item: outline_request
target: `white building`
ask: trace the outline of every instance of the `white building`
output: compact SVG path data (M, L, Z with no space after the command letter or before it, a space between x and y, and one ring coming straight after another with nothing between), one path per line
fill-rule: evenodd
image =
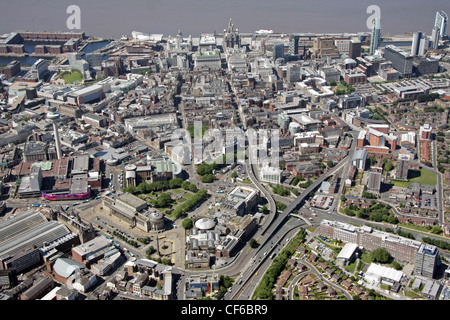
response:
M358 170L365 170L366 162L368 154L369 153L365 150L356 150L353 155L352 160L352 165L356 166Z
M263 182L278 184L280 184L281 180L282 170L276 167L267 166L263 166L260 170L260 180Z
M336 261L338 265L343 266L348 265L346 264L351 263L355 255L357 248L358 250L358 245L354 243L346 243L342 250L341 250L336 258Z
M396 269L386 267L373 263L371 263L364 276L364 280L370 284L377 285L381 283L392 286L394 283L398 283L402 280L405 275L402 271L394 270Z

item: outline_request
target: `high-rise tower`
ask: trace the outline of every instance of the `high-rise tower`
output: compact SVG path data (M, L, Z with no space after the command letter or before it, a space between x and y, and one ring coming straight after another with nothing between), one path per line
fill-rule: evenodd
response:
M413 35L411 49L411 55L415 56L418 54L421 38L422 40L422 32L418 31L420 32L415 32Z
M434 27L439 29L440 32L439 33L440 37L443 37L445 34L446 36L446 29L448 21L448 17L446 13L443 11L437 11L436 14Z
M370 47L370 54L373 55L377 49L378 49L381 35L381 18L377 17L378 18L374 18L372 22L372 29Z
M431 40L431 47L434 49L438 49L440 37L440 29L436 27L434 27L432 31Z
M58 129L58 121L60 117L60 114L57 112L52 112L51 110L51 112L47 114L47 119L48 119L52 122L53 126L55 142L55 145L57 154L57 158L60 159L62 158L61 144Z

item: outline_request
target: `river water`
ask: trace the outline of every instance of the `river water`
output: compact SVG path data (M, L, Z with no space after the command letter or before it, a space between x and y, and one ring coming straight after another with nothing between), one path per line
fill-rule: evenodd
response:
M18 0L11 1L0 0L0 32L4 33L16 30L53 31L69 31L66 22L70 15L66 13L68 5L78 5L81 12L80 16L81 28L86 34L104 37L116 37L136 31L175 35L180 28L184 36L191 35L195 37L202 33L223 32L231 18L240 32L250 33L260 29L271 29L277 32L315 32L319 33L334 32L368 32L367 20L372 13L365 13L370 5L379 5L381 16L381 29L383 34L403 34L407 32L423 31L430 36L437 10L442 10L450 14L450 2L446 0L319 0L314 1L298 0L171 0Z

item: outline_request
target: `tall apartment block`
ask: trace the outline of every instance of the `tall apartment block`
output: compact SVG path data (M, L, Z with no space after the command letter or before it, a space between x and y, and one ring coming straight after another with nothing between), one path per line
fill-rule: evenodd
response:
M426 244L422 244L416 254L415 261L414 275L420 275L429 278L434 278L436 274L436 268L439 262L438 253L439 255L439 249L434 246Z
M381 35L381 18L375 18L372 23L372 29L370 47L370 54L373 55L377 49L378 49Z
M448 21L448 17L446 13L443 11L437 11L436 14L434 27L439 29L439 33L440 37L444 37L442 36L446 35L446 29Z

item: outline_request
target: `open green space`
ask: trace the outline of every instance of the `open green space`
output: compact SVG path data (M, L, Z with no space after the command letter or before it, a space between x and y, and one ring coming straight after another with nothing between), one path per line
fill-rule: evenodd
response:
M81 72L77 70L73 70L70 72L66 71L61 74L61 78L65 81L66 84L71 84L74 82L81 82L83 78Z
M420 175L416 176L412 177L414 178L409 179L409 181L414 182L418 182L424 184L435 185L437 182L437 178L436 174L432 173L432 172L425 169L421 169L420 171Z
M408 187L411 183L416 182L423 184L434 185L436 185L437 181L437 177L436 174L428 170L422 168L420 171L410 171L409 177L409 181L404 181L394 180L392 181L395 187L401 187L405 188Z

